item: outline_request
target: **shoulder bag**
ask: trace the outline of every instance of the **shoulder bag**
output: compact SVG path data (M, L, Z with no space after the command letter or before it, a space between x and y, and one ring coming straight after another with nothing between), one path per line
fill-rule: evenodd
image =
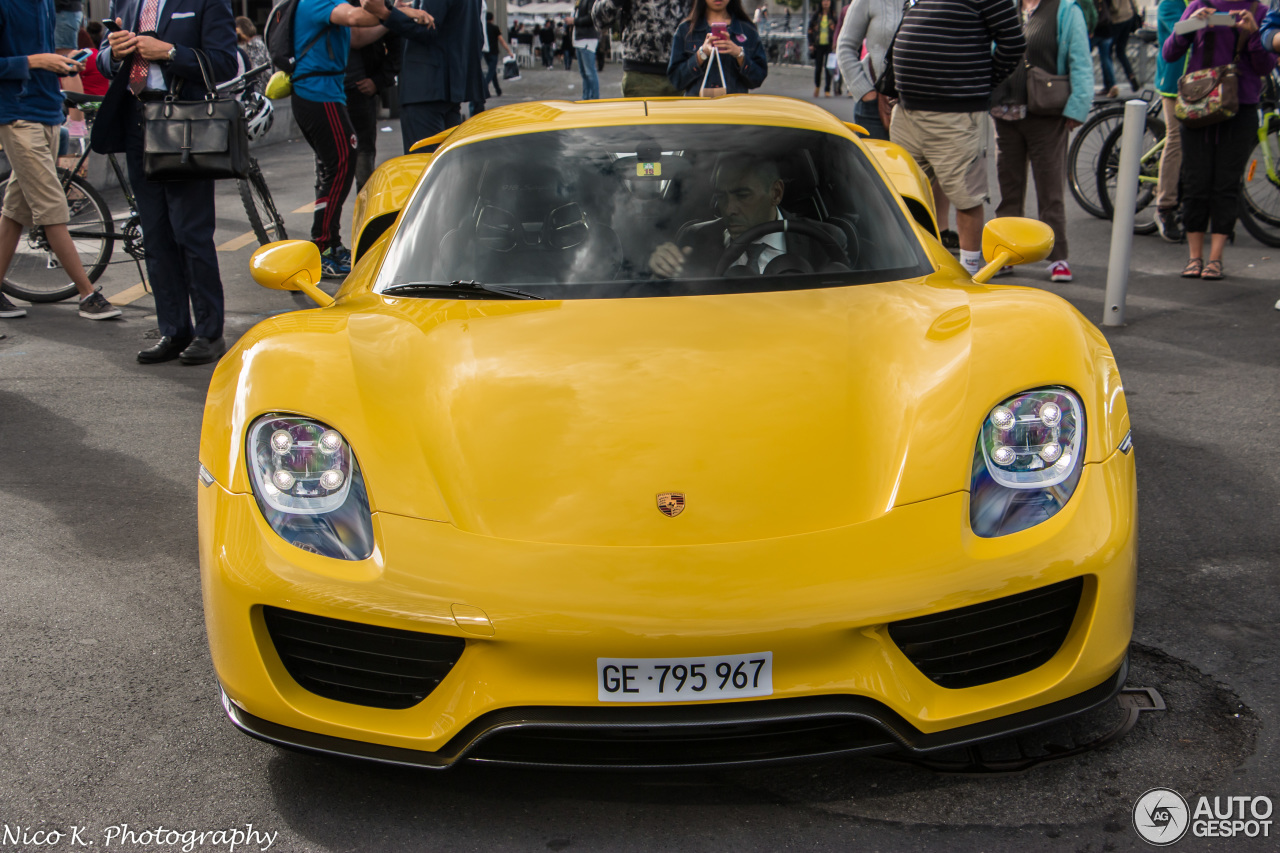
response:
M145 103L144 171L148 180L158 181L181 180L210 180L247 177L249 169L247 128L241 105L230 95L219 94L215 89L207 58L201 50L194 50L207 94L199 100L185 101L177 98L181 81L176 75L171 79L169 92L162 100Z
M899 95L896 84L893 61L893 49L902 26L907 12L913 4L913 0L905 0L903 8L902 16L889 45L884 55L883 66L879 75L875 78L874 87L875 91L886 98L897 99Z
M1071 95L1070 75L1052 74L1039 67L1026 63L1027 112L1031 114L1042 116L1061 116Z
M720 58L719 50L712 49L711 56L705 63L706 68L698 97L719 97L727 94L727 84ZM713 58L720 76L721 85L717 87L707 87L708 79L712 63Z

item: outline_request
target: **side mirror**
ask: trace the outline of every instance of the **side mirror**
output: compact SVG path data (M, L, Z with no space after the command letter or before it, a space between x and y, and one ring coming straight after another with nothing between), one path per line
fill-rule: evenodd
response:
M1052 250L1055 240L1052 229L1044 222L1022 217L1002 217L988 222L983 230L982 249L984 257L990 259L989 263L973 276L974 283L985 284L1005 265L1019 265L1044 260Z
M334 300L316 286L321 279L321 260L318 247L310 241L298 240L287 240L272 243L258 249L253 253L250 264L251 276L259 285L269 289L304 292L322 308L332 304Z

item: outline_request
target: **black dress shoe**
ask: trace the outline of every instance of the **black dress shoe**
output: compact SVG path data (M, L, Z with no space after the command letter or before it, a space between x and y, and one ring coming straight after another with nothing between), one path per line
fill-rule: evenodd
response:
M137 355L138 362L145 364L152 364L175 360L192 341L188 338L180 338L168 336L163 336L156 344L149 348L140 351Z
M181 351L179 358L182 364L191 365L211 363L219 359L225 351L225 343L223 338L210 339L205 337L196 336L186 348Z

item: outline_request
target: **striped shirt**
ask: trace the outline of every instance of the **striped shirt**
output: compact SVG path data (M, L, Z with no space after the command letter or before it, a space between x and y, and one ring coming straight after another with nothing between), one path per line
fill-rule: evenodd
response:
M944 112L975 112L988 110L993 87L1012 73L1024 53L1026 44L1015 0L919 0L907 11L893 47L894 74L903 109Z

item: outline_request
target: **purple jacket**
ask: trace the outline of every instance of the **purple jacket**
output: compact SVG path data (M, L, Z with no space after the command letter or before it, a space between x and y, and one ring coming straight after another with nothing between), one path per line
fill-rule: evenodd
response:
M1186 69L1186 73L1230 63L1236 46L1237 36L1234 28L1215 27L1214 56L1206 56L1205 39L1211 28L1202 29L1189 36L1172 33L1162 46L1162 55L1166 62L1177 62L1190 49L1190 57ZM1238 73L1238 99L1240 104L1256 104L1259 99L1263 76L1268 75L1276 63L1276 57L1264 48L1259 33L1255 32L1241 50L1236 62ZM1267 6L1254 0L1215 0L1211 3L1200 0L1192 0L1181 17L1185 21L1198 10L1207 7L1222 12L1249 10L1257 17L1266 13Z

